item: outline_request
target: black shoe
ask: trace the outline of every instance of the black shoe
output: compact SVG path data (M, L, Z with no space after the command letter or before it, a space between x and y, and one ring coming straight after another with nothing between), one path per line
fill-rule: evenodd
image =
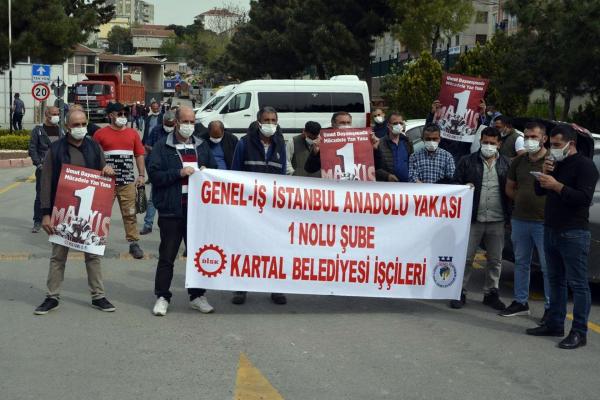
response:
M284 305L287 303L287 299L285 295L280 293L272 293L271 295L271 299L273 302L274 303L278 305Z
M136 243L131 243L129 247L129 252L132 256L133 258L138 259L142 259L144 256L144 254L142 250L138 244Z
M575 349L579 347L585 346L587 342L586 338L587 337L580 333L575 331L571 331L568 336L561 341L558 345L559 348L564 349Z
M499 316L508 317L523 315L529 315L530 313L528 303L522 304L516 301L513 301L509 306L498 314Z
M53 298L46 298L42 304L35 309L34 314L39 315L44 315L53 310L55 310L59 308L59 303L57 299Z
M107 312L113 312L117 309L104 297L96 300L92 300L92 307L93 307L102 311Z
M498 290L496 289L491 289L489 293L485 294L483 300L483 304L488 306L496 310L501 311L505 310L506 306L500 299L499 297Z
M241 305L245 303L246 301L246 297L247 293L245 292L234 292L233 298L232 299L232 303L237 305Z
M466 303L466 293L465 291L461 291L461 293L460 300L451 300L449 303L449 307L455 309L461 309Z
M35 222L32 228L31 232L34 233L38 233L41 229L41 223L37 222Z
M152 233L152 227L150 227L144 226L142 230L138 233L141 235L146 235Z
M546 324L549 318L549 313L550 315L549 309L545 309L544 313L542 318L537 322L538 326L542 326Z
M546 326L548 325L544 325L535 328L531 328L526 330L526 334L534 336L545 336L560 337L564 336L564 330L562 329L551 329Z

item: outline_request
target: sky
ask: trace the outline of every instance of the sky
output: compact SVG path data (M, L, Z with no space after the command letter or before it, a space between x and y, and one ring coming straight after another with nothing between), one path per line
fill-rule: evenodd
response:
M167 25L171 24L184 25L192 24L195 16L201 13L216 7L221 8L231 5L244 8L249 9L250 0L145 0L155 6L155 14L154 23L160 25Z

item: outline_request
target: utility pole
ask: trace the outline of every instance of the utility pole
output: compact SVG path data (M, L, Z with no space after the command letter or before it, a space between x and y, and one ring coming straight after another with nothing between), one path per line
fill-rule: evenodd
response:
M13 105L12 98L12 51L11 47L12 43L12 37L11 14L11 0L8 0L8 43L9 77L9 93L8 97L9 111L9 122L10 126L9 130L11 135L13 132L13 114L12 109Z

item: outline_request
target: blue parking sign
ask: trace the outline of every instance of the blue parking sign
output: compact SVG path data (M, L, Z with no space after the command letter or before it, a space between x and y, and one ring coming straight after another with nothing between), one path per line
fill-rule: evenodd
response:
M38 64L32 64L32 82L50 82L51 71L51 67L50 65Z

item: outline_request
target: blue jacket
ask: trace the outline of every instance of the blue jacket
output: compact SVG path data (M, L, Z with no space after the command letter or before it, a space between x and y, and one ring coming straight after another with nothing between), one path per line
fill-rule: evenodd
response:
M271 143L266 155L263 144L260 138L258 123L254 122L250 126L247 134L239 140L234 153L231 169L233 170L286 175L286 150L285 141L279 127L271 139Z
M379 124L374 124L373 129L373 131L376 137L381 138L382 138L388 135L388 128L387 123L383 122L385 123Z
M150 132L146 138L146 140L144 144L152 147L163 138L167 137L168 133L164 130L164 127L162 123L161 124L154 127Z
M149 158L148 165L148 172L150 181L152 184L152 199L154 206L158 211L160 216L167 217L177 217L186 218L182 205L182 179L180 172L183 167L180 157L175 146L175 133L170 133L167 137L160 140L155 144ZM216 162L212 156L207 142L201 139L192 136L191 140L195 145L198 162L198 167L217 168Z
M150 120L153 116L149 115L145 117L144 122L144 130L143 134L142 141L143 144L147 144L147 140L150 133L149 126L150 126L149 122ZM163 118L163 114L161 111L158 116L157 125L155 126L162 126Z

